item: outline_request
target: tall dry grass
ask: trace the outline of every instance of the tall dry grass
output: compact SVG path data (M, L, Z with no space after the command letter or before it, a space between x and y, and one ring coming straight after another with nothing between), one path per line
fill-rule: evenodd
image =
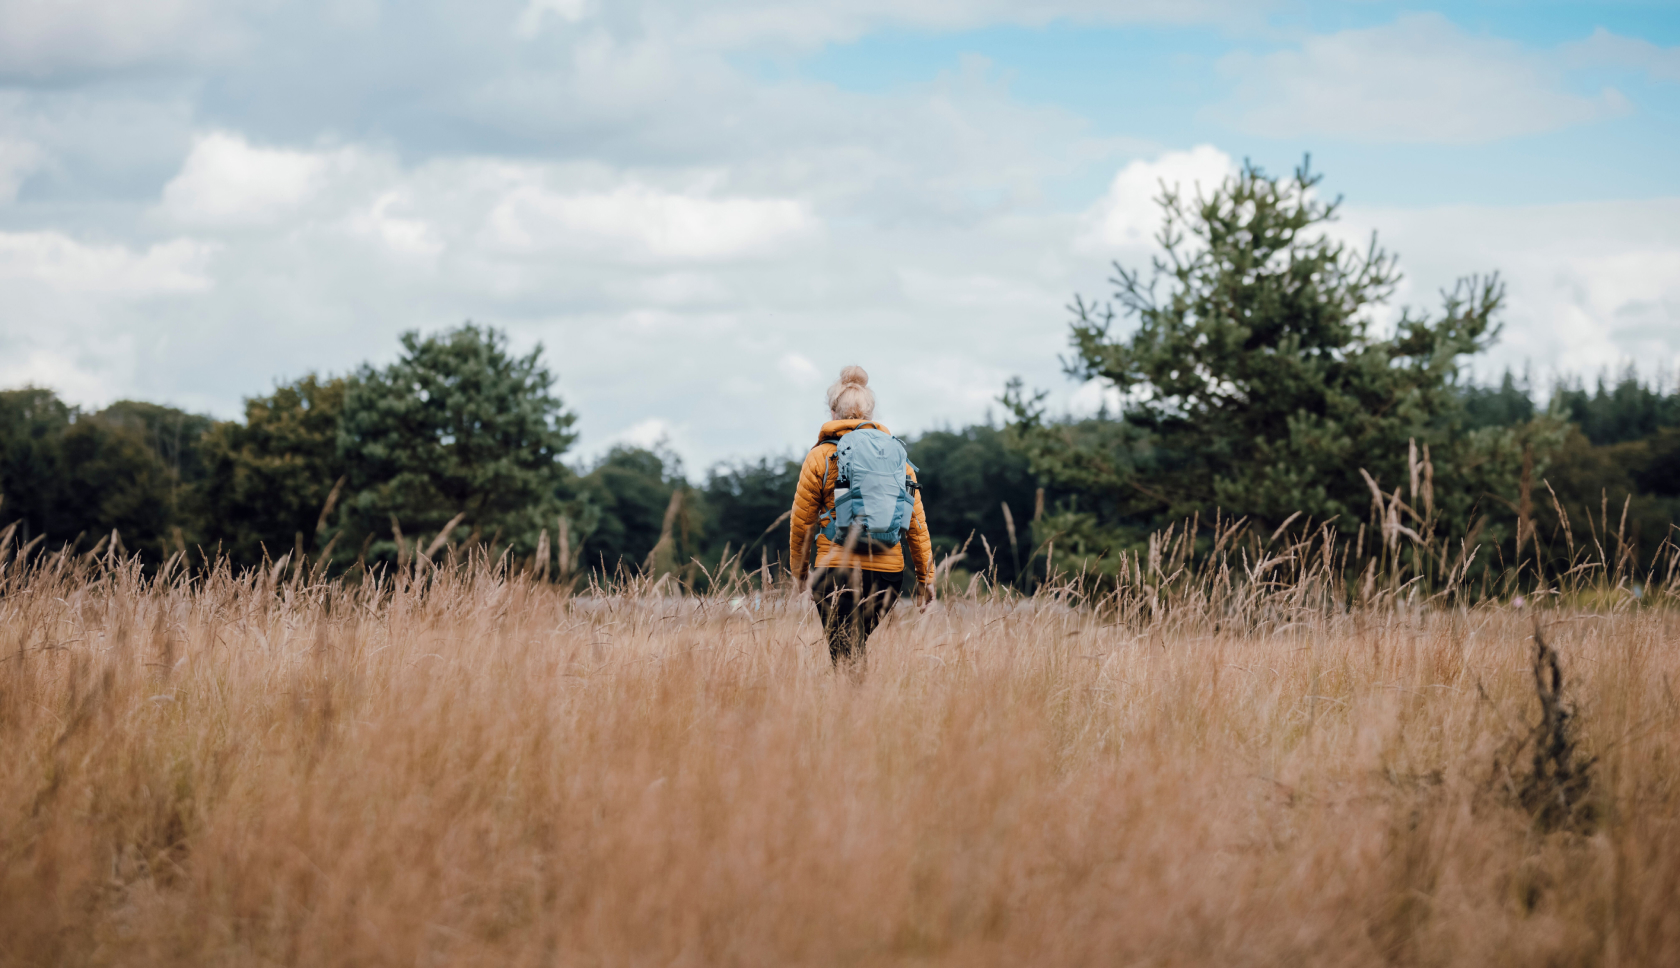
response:
M62 555L0 573L0 962L9 965L284 964L288 965L1285 964L1680 964L1680 661L1673 587L1598 584L1528 606L1427 599L1400 583L1343 589L1306 548L1181 579L1166 541L1113 598L1082 603L1072 585L1023 599L973 583L923 614L901 607L870 643L869 675L860 685L832 673L810 603L745 584L717 597L674 596L644 585L572 595L479 562L357 584L312 579L302 568L193 577ZM1531 665L1535 615L1559 651L1593 777L1587 823L1545 829L1512 793L1526 756L1513 748L1539 714Z

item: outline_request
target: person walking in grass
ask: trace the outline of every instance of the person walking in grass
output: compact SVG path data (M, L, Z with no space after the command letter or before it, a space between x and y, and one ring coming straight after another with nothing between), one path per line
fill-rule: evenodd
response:
M833 663L862 673L866 639L895 604L904 580L907 545L916 577L915 602L921 608L933 602L933 554L914 465L909 462L904 445L873 419L875 400L863 368L848 365L826 395L831 419L822 425L818 442L804 460L791 513L790 552L795 578L803 585L809 577L809 589L823 622Z

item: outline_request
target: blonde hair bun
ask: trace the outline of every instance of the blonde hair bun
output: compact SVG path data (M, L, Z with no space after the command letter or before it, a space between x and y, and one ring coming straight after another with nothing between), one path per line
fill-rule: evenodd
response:
M828 389L827 400L831 415L836 419L872 419L875 406L874 393L868 389L868 374L861 366L849 365L840 370L839 380Z

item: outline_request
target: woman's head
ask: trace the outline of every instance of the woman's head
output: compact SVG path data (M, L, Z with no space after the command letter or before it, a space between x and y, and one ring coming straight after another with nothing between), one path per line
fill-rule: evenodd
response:
M868 389L868 375L861 367L853 365L841 369L839 380L827 390L828 406L833 419L872 419L875 406L875 399L872 391Z

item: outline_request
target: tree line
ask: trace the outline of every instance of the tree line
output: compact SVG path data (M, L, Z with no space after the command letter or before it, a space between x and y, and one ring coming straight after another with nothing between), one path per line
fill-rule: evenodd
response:
M37 387L0 391L0 528L11 527L19 545L135 553L156 564L179 552L199 564L225 557L238 568L304 555L340 570L472 546L534 567L542 553L552 575L657 571L710 570L727 557L749 570L785 568L788 512L803 454L716 465L691 482L679 458L664 447L617 446L586 466L566 462L576 417L556 394L539 348L524 356L510 354L505 333L469 324L433 335L406 334L396 363L337 376L311 374L246 400L243 420L222 421L153 403L124 401L86 412ZM928 486L930 522L947 547L979 528L1000 548L1009 545L1004 503L1029 514L1037 487L1024 456L1008 447L1002 427L979 425L956 431L933 431L911 441L914 459L936 474ZM1016 571L1007 556L1002 563L1006 580Z
M1109 300L1073 299L1067 374L1112 387L1120 403L1083 418L1046 413L1042 395L1012 383L999 398L1008 420L926 432L909 440L940 559L1021 587L1068 568L1101 575L1167 525L1245 517L1261 529L1332 526L1349 541L1366 541L1365 528L1438 533L1487 549L1485 565L1546 558L1567 521L1618 532L1636 560L1646 561L1680 518L1680 390L1644 381L1632 368L1589 389L1578 380L1557 383L1543 402L1526 376L1481 385L1465 377L1467 361L1495 340L1504 292L1496 277L1466 278L1431 315L1407 309L1390 328L1372 323L1400 277L1395 258L1376 243L1353 248L1323 233L1340 203L1314 192L1319 177L1305 167L1278 179L1252 166L1203 196L1162 189L1161 255L1146 269L1117 266ZM392 565L476 549L555 578L668 572L696 586L724 562L745 569L781 569L800 454L717 465L693 482L669 450L619 446L589 464L568 463L576 417L564 404L540 347L520 356L500 331L469 323L438 334L405 333L396 362L340 375L308 375L246 400L243 420L224 421L136 400L86 412L37 387L0 391L0 522L22 546L134 552L155 563L174 556L246 566L304 556L333 570Z

